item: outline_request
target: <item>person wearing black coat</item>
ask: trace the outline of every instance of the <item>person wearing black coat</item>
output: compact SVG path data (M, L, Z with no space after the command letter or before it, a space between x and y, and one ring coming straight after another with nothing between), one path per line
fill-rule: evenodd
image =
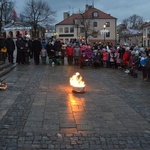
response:
M16 42L17 52L17 54L16 63L21 64L25 64L25 55L24 51L25 47L25 42L24 42L22 37L20 36L19 36Z
M2 48L6 48L6 40L2 34L0 36L0 61L3 61L5 63L7 52L2 52L1 50Z
M48 42L48 44L46 46L47 53L49 58L49 63L52 64L50 63L55 62L55 53L53 44L50 42Z
M59 56L59 52L61 52L62 45L60 40L58 39L57 38L54 44L55 56L57 59Z
M41 49L42 49L42 46L40 40L36 37L33 42L32 44L34 59L34 61L36 65L39 65L40 61L39 57Z
M6 45L8 57L8 61L13 64L14 63L13 60L13 55L15 48L15 44L13 40L10 35L8 35L6 41Z
M150 50L147 56L146 64L147 74L147 80L145 81L150 82Z

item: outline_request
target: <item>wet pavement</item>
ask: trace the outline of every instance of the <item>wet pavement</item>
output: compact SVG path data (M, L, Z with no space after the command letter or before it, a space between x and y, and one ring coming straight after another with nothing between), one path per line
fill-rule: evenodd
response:
M48 65L37 65L32 64L28 65L18 65L6 76L5 81L8 85L8 89L4 91L0 90L0 150L69 150L121 150L150 150L150 83L142 80L141 73L139 73L139 77L136 79L117 69L103 68L96 69L90 68L81 69L77 66L57 66L53 67ZM69 78L77 72L78 70L83 77L86 84L86 91L82 94L73 93L69 83Z

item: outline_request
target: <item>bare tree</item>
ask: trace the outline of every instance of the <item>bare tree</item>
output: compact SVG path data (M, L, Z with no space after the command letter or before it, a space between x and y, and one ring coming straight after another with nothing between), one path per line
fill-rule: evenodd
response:
M92 36L99 33L93 29L92 26L93 18L92 20L89 18L90 17L85 14L87 13L80 13L81 17L80 19L77 19L75 23L78 29L80 29L80 35L82 32L85 38L85 42L87 43L88 41L87 40L89 36Z
M15 11L14 8L15 3L9 0L8 0L4 2L3 5L3 20L5 24L6 24L10 22L15 19L14 12Z
M138 27L144 23L144 19L142 17L135 14L127 18L122 21L122 24L124 24L126 28L134 29L138 29Z
M4 25L12 21L10 20L13 20L13 16L14 6L14 2L13 2L9 0L4 0L6 1L0 1L0 34L1 32L2 25Z
M33 28L34 32L33 31L33 36L37 36L37 30L39 25L43 26L43 28L46 24L50 24L54 23L55 19L54 20L55 14L56 12L51 9L48 4L48 3L42 0L29 0L26 4L24 9L22 13L28 22Z

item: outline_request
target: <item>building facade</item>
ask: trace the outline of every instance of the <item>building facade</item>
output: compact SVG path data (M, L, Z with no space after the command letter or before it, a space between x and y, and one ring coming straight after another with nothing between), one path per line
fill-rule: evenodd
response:
M21 36L25 37L23 36L30 36L31 34L32 27L29 25L25 23L21 22L16 22L12 21L12 22L3 26L2 29L4 36L10 35L12 38L16 38L21 35Z
M64 20L55 25L55 26L57 37L58 38L60 39L65 43L74 39L84 41L88 43L100 42L104 42L116 44L116 37L117 39L116 30L116 25L117 19L109 14L105 13L102 11L97 9L92 6L86 5L86 8L84 13L81 13L69 15L69 13L64 13Z
M28 24L24 22L15 21L17 22L12 21L12 22L3 26L2 29L3 33L5 37L8 35L9 35L13 38L17 38L18 36L27 37L33 37L33 35L34 35L32 26L31 26ZM37 37L44 37L45 35L45 28L44 28L40 26L38 26L37 33L36 32Z
M150 45L150 22L147 22L149 23L145 23L142 27L143 33L143 46L145 47L149 47Z

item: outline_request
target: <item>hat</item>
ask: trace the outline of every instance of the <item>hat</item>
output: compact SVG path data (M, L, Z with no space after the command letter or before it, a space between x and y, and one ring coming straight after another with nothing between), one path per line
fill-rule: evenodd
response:
M91 49L91 46L89 45L88 44L87 49Z
M135 51L135 55L139 55L139 52L137 51Z
M126 47L126 51L130 50L130 48L128 47Z

